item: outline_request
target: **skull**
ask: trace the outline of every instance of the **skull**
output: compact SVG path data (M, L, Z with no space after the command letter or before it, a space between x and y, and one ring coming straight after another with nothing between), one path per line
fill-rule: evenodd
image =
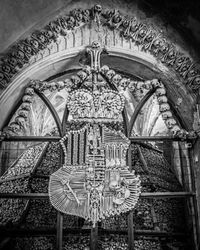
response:
M3 63L2 68L3 72L8 73L12 72L11 71L11 69L8 65L4 64Z
M34 94L34 89L29 87L28 86L25 90L25 94L28 95L33 96Z
M29 95L24 95L22 99L24 101L22 102L27 102L32 103L32 97Z
M86 79L87 77L87 73L83 71L79 71L77 74L82 81Z
M155 48L156 49L157 49L161 46L162 42L162 40L158 38L154 40L153 44Z
M21 109L24 110L30 111L31 110L30 103L28 102L24 102L23 104L22 102Z
M49 88L50 91L55 91L57 88L57 84L54 82L52 82L48 85L50 85Z
M31 38L30 43L35 49L38 49L39 45L38 41L36 39L32 39Z
M171 111L166 111L162 113L162 116L163 120L167 120L167 119L172 117L172 115Z
M115 14L117 15L114 15L113 19L113 23L117 24L117 23L121 22L122 18L123 17L119 14Z
M73 84L71 80L70 79L66 79L64 82L65 88L71 88Z
M161 50L162 53L164 54L168 52L169 48L169 44L165 43L167 42L162 41Z
M15 54L17 58L22 59L24 58L24 53L22 51L18 50L17 51Z
M145 25L139 32L139 36L142 37L144 37L146 35L147 31L147 26Z
M110 81L115 74L115 71L114 70L109 70L106 74L106 76Z
M78 77L80 76L73 76L72 75L71 80L76 87L81 81L82 80Z
M98 13L100 13L102 10L102 6L97 4L94 6L94 11Z
M176 53L174 49L173 48L170 52L169 50L168 57L171 59L175 58Z
M152 85L154 88L157 87L164 87L163 83L157 79L152 79L154 80L151 80Z
M65 18L61 17L59 20L62 27L65 29L67 28L67 23Z
M31 54L32 50L31 47L26 45L25 47L24 45L24 49L25 53L30 54Z
M20 129L20 127L17 123L13 122L11 123L10 124L8 128L10 130L14 132L18 132Z
M134 91L137 85L137 81L130 81L129 88L131 91Z
M18 115L24 118L27 118L28 116L28 111L26 110L19 110L18 113Z
M11 59L10 57L8 61L11 66L14 67L17 65L17 60L13 57L11 57Z
M39 39L41 43L45 43L45 39L46 40L44 35L45 34L41 33L38 35L38 39Z
M164 112L170 110L170 107L168 103L161 103L160 106L160 112Z
M128 87L129 81L128 79L124 78L123 77L119 84L120 87L124 90Z
M55 22L50 22L49 25L52 29L54 31L57 33L59 33L61 29L59 25Z
M166 124L169 129L173 128L176 124L176 121L172 118L170 118L166 120Z
M109 67L106 65L105 65L101 67L100 71L103 75L107 75L105 74L109 71Z
M65 86L63 81L58 81L57 84L59 90L63 89L64 87Z
M116 85L117 86L122 78L119 74L116 74L112 79L112 83Z
M75 20L73 16L69 16L68 20L67 18L67 23L69 27L73 27L75 23Z
M180 127L177 125L173 126L173 128L171 130L173 136L176 136L180 130Z
M151 42L153 39L155 35L152 31L146 36L145 40L146 38L146 41Z
M200 86L200 76L198 76L194 79L193 84L196 85Z
M159 96L166 95L166 91L165 88L160 88L160 87L156 89L156 95Z
M94 49L99 48L100 48L100 43L97 41L93 41L91 46L93 47L91 48L96 48Z
M25 125L25 121L24 117L18 116L15 118L15 122L21 127L24 127Z
M131 25L130 30L131 32L135 32L138 28L139 26L137 18L134 17L131 21Z
M138 81L136 87L139 91L141 89L145 86L144 82L140 81Z
M167 97L164 95L162 96L160 96L157 98L160 105L162 103L167 103L168 101Z
M48 38L46 39L50 39L53 35L52 31L48 30L47 29L44 33L44 35Z
M189 78L190 77L193 77L198 74L198 71L194 69L191 69L188 73Z

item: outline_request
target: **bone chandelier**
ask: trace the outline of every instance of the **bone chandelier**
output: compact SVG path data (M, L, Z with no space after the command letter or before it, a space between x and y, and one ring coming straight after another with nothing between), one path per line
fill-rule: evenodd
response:
M122 111L124 107L124 96L116 90L111 89L112 84L100 73L100 57L103 50L100 46L98 42L93 42L91 47L87 49L91 59L91 72L78 88L70 92L67 102L67 107L73 120L84 121L85 125L80 129L67 132L65 136L61 139L61 144L64 151L65 158L64 165L57 171L51 175L49 185L49 194L52 205L58 210L65 213L82 217L92 222L93 226L99 221L109 216L126 212L134 208L138 200L141 188L139 177L134 175L134 171L130 172L129 168L126 164L126 153L130 143L128 138L120 131L108 128L108 125L112 122L122 121Z

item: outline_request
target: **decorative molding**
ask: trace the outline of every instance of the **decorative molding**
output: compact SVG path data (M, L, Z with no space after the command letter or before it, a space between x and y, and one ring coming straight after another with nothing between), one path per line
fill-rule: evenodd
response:
M186 86L188 86L196 93L200 85L200 72L199 65L193 62L192 59L177 49L176 45L169 41L167 39L159 30L154 28L153 25L142 22L136 17L129 17L121 15L119 11L115 10L103 10L100 5L96 5L90 9L83 10L79 9L76 9L72 11L67 15L60 17L52 21L41 30L37 30L25 39L20 41L10 48L6 55L1 59L0 70L0 88L5 89L9 85L13 78L24 66L33 62L32 58L41 52L52 47L52 44L58 44L60 36L68 40L67 36L69 32L77 29L93 20L99 25L106 26L110 29L117 29L123 37L135 43L141 51L148 52L165 65L175 70L182 78Z

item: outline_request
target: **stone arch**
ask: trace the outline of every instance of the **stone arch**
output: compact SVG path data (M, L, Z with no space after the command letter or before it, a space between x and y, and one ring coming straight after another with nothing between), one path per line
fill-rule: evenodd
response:
M149 72L145 75L146 79L151 79L150 75L155 75L162 80L170 96L169 97L175 104L177 96L173 93L177 93L180 89L179 95L181 99L186 97L180 108L179 112L183 114L183 120L189 114L185 110L185 117L183 111L190 106L191 115L189 127L192 127L193 113L193 105L195 101L195 95L199 87L198 83L200 75L197 64L194 63L190 55L183 50L179 45L172 42L161 31L150 24L140 21L138 17L129 17L121 15L119 11L103 9L100 5L96 5L90 9L84 10L73 10L67 15L62 16L52 21L41 30L34 31L28 38L20 41L10 48L6 55L3 57L0 72L0 80L2 92L0 99L1 107L2 121L4 121L11 109L5 109L6 106L11 107L19 97L19 91L26 86L30 78L45 80L44 77L51 76L55 67L61 69L71 64L71 59L74 59L73 66L78 67L78 59L82 50L94 40L99 40L102 44L106 46L109 54L108 59L113 63L113 58L118 58L120 64L120 60L124 60L129 63L130 68L128 73L132 73L133 69L137 71L135 64L144 66ZM8 106L8 99L12 95L13 99ZM4 123L0 123L1 128Z

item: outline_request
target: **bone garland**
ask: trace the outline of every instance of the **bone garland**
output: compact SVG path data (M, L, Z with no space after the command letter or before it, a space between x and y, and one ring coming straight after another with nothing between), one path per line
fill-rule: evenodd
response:
M24 94L22 98L22 103L18 111L17 112L17 116L16 116L14 121L9 124L9 125L5 130L8 134L10 133L14 133L14 134L19 132L24 128L28 118L29 112L31 110L31 106L32 100L34 96L34 89L31 87L27 87L24 92Z
M44 49L49 48L49 51L52 43L58 43L60 36L64 36L67 40L66 35L73 30L79 28L90 21L94 20L99 25L105 25L111 29L117 29L123 37L130 40L135 43L141 51L149 52L165 65L172 68L184 79L185 85L189 86L195 93L199 88L200 84L200 73L199 66L193 62L191 58L183 53L184 52L178 50L177 46L167 39L160 30L155 29L153 25L141 21L136 17L131 17L123 16L118 10L103 10L100 5L96 5L90 9L82 10L78 9L72 11L67 15L59 17L51 22L41 30L34 31L30 36L25 39L20 41L10 48L7 54L1 59L2 63L0 66L0 88L5 89L11 81L13 76L19 72L26 65L32 63L31 58L41 53Z
M114 70L109 69L109 67L105 65L100 69L101 74L105 77L118 88L120 92L124 92L127 88L130 89L132 93L133 92L137 89L143 88L149 90L154 88L155 90L156 88L155 93L158 101L160 112L165 123L167 127L170 131L172 135L172 136L177 137L183 138L183 139L191 137L194 133L192 131L188 132L185 130L180 128L175 119L174 119L168 103L168 99L166 95L166 90L163 83L157 79L150 80L144 81L131 81L131 80L127 78L123 78L118 74L116 74Z
M31 80L29 83L30 87L31 87L41 92L43 92L46 90L48 90L52 92L55 91L59 91L63 89L65 89L69 92L75 89L85 81L91 73L91 68L88 66L84 66L77 74L73 76L69 79L65 79L64 81L52 82L48 82L37 80Z

